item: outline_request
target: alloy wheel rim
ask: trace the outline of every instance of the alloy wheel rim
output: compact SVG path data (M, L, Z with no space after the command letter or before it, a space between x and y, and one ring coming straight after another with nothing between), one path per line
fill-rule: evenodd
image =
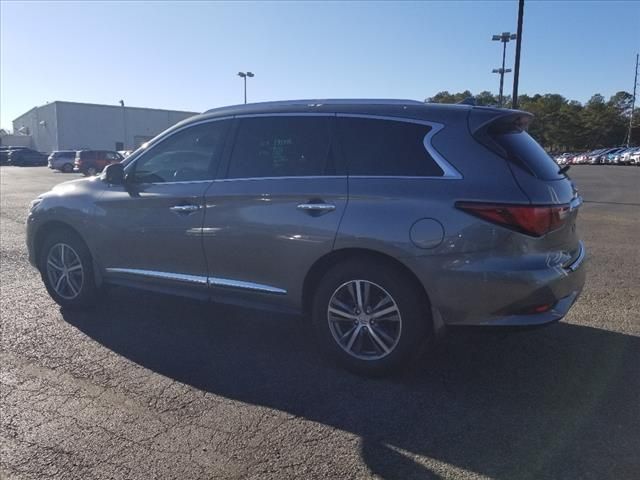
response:
M356 358L363 360L379 360L391 354L398 344L402 330L402 320L399 308L393 298L386 290L376 283L365 280L351 280L340 285L334 292L330 299L327 311L328 325L334 339L343 351Z
M51 247L47 256L46 271L51 286L58 296L68 300L72 300L79 296L84 283L84 270L79 256L73 248L67 244L63 243L57 243Z

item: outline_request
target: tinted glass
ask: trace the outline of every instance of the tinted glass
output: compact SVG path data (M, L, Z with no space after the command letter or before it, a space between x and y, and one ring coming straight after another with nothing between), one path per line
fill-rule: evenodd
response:
M218 121L194 126L178 132L154 146L135 163L134 181L145 183L153 183L208 180L213 179L222 156L226 135L229 125L229 121Z
M442 176L443 172L426 150L424 146L424 138L430 130L430 126L406 122L361 118L338 118L339 133L344 154L346 158L350 175L391 176Z
M281 117L264 117L241 119L233 151L228 173L229 178L281 177L286 176L311 176L336 173L329 150L330 143L329 124L329 117L299 117L283 116Z
M495 140L501 147L505 149L509 157L525 164L536 177L545 180L552 180L565 177L559 171L559 167L553 159L526 131L515 131L514 132L495 134L493 136Z

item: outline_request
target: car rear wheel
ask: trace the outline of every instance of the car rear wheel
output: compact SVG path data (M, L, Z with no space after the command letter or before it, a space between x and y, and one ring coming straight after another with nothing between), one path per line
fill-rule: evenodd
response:
M324 276L320 282L313 301L312 310L312 319L317 338L323 350L344 367L357 373L368 375L383 375L405 367L418 352L420 348L431 336L431 320L427 300L414 281L396 267L375 265L358 259L334 266Z
M73 165L70 163L65 163L62 168L62 171L65 173L71 173L73 170Z
M43 281L50 296L60 305L65 308L72 309L85 308L94 304L97 299L97 288L95 282L91 255L83 241L75 234L71 232L54 232L45 239L40 255L40 270Z

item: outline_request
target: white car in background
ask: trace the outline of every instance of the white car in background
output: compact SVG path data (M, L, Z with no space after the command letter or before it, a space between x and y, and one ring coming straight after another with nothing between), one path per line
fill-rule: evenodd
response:
M48 160L48 167L51 169L58 170L65 173L69 173L73 172L76 153L76 150L63 150L59 151L54 151L49 155Z

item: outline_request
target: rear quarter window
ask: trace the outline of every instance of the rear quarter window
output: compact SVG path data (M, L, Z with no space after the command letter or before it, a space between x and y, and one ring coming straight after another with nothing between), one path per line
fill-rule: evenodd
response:
M442 176L443 172L427 151L424 145L424 140L431 127L421 124L400 121L365 118L338 117L338 133L343 153L347 162L349 175L360 176Z

